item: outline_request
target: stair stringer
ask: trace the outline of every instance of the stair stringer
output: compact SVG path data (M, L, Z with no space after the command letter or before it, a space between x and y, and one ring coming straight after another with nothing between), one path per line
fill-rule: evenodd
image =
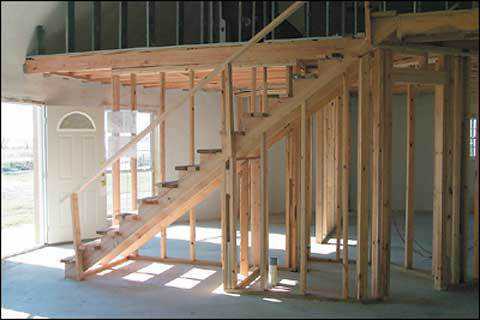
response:
M181 217L187 211L199 203L211 192L221 184L224 170L224 162L223 155L219 154L207 162L200 170L183 177L178 189L174 189L169 197L161 197L159 205L150 205L150 209L142 205L139 210L142 218L140 226L130 227L133 231L122 241L116 245L109 246L107 251L95 252L89 257L84 258L86 269L98 261L102 264L106 264L118 256L127 256L142 246L158 233L160 229L169 225ZM326 97L332 94L331 86L357 59L353 57L347 57L340 63L324 70L322 74L316 79L302 80L302 87L295 87L295 96L290 98L283 98L269 106L270 117L259 119L250 119L246 126L246 135L234 137L238 157L250 156L258 153L261 132L267 132L267 143L270 144L284 137L290 124L299 118L299 106L315 94L324 91ZM183 184L188 185L187 190L184 190ZM128 233L125 226L121 231Z

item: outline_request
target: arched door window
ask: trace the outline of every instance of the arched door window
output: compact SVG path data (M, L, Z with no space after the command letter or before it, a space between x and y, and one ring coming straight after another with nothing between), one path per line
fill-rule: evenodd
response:
M58 123L57 127L57 131L95 131L96 129L94 122L91 117L87 114L82 112L76 111L68 113L63 116Z

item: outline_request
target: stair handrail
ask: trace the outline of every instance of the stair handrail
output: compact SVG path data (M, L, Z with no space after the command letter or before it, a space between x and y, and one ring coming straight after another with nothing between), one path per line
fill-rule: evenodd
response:
M127 153L127 151L155 129L155 127L159 124L172 113L183 105L192 96L210 82L229 64L236 60L255 44L263 38L285 20L306 3L306 1L296 1L266 26L247 42L237 51L220 64L192 88L189 90L187 95L183 96L175 106L168 109L154 120L151 124L138 134L106 161L96 173L79 187L70 194L78 194L85 190L88 186L101 176L103 172L122 156ZM67 195L61 200L63 201L70 197Z

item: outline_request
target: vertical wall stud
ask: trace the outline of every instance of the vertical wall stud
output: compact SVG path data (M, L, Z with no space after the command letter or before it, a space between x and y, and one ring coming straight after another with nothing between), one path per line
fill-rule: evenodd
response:
M414 174L415 130L415 103L414 101L415 97L414 86L408 83L407 88L407 161L406 166L407 170L406 179L406 188L405 199L406 203L405 224L405 245L404 264L405 268L410 269L413 267L413 251L414 229Z

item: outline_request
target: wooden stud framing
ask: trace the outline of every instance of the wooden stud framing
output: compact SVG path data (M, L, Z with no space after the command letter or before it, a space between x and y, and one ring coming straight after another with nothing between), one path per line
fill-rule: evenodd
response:
M462 259L461 250L462 250L461 241L461 197L462 179L461 175L462 153L462 125L464 104L463 77L463 65L461 57L456 56L452 58L452 75L453 79L452 92L452 138L452 168L451 172L452 176L452 184L451 188L452 196L451 225L451 247L450 268L451 272L449 280L451 284L460 284Z
M287 96L289 97L293 97L294 92L293 91L293 66L287 66L286 72L287 82Z
M166 180L166 157L165 134L165 119L160 124L160 169L159 182L162 182ZM165 78L165 73L161 72L160 75L160 105L159 116L165 112L166 101Z
M257 83L257 68L255 67L254 66L251 70L251 91L249 108L249 112L252 113L252 112L256 112L256 103Z
M81 242L81 231L79 210L78 199L78 193L72 193L71 198L71 211L73 234L73 241L75 252L75 260L76 280L82 280L83 268L83 258L82 253L79 249Z
M227 288L234 288L237 284L237 259L236 236L236 217L238 216L239 202L237 190L237 172L236 168L237 162L234 141L234 125L233 102L233 94L232 71L231 64L228 64L226 71L226 94L225 117L225 146L226 184L226 193L225 197L227 213L228 232L228 244L227 248L229 281Z
M190 208L189 213L189 225L190 237L189 246L190 258L192 261L196 260L196 223L195 210Z
M316 232L316 242L321 243L325 236L325 228L324 224L325 208L324 210L325 202L325 187L324 177L325 169L324 170L325 162L325 125L324 127L325 121L324 120L326 112L326 108L321 108L316 114L316 135L317 139L316 158L316 208L315 212L316 216L316 224L315 228Z
M368 195L369 193L367 189L368 185L367 167L368 159L368 143L369 99L369 87L370 59L369 55L362 56L359 61L358 98L358 133L357 137L358 141L357 154L357 214L357 251L356 256L357 258L356 269L357 267L356 296L358 300L365 300L367 293L368 252Z
M301 132L300 137L301 143L300 156L301 154L300 175L300 293L305 295L307 288L307 238L306 240L307 233L306 228L307 230L307 192L306 188L307 184L307 168L306 170L307 162L307 157L306 153L307 145L307 124L306 103L304 102L301 106Z
M406 178L405 207L406 210L405 215L405 236L404 267L407 269L413 269L413 252L414 230L414 174L415 130L415 90L414 85L410 84L407 87L407 148L406 152L407 154L406 171L407 169Z
M189 161L191 165L195 165L195 96L191 94L189 101L189 118L190 124L189 131L190 135L189 142ZM189 211L189 218L190 240L189 244L190 258L195 261L196 254L195 250L196 242L196 234L195 230L196 226L196 220L195 209L191 208ZM194 70L189 70L188 76L189 78L189 85L191 91L195 84L194 74Z
M118 158L112 165L112 173L113 209L113 217L112 221L113 225L118 225L120 220L119 217L121 212L120 189L120 161ZM113 103L112 107L112 111L120 111L120 81L119 76L113 76L112 79Z
M388 296L390 265L390 210L391 206L390 202L391 184L391 148L392 140L391 125L392 121L391 116L391 78L392 54L390 50L381 49L377 49L374 53L372 98L373 114L373 132L372 177L372 269L372 296L376 299L381 299Z
M334 171L335 177L335 219L336 253L336 259L340 261L340 251L341 219L342 219L341 206L342 187L341 172L342 171L341 164L341 159L342 141L341 137L342 127L342 102L340 97L335 99L335 111L334 109L335 117L335 161L334 165L335 165Z
M261 212L260 203L260 159L248 161L250 162L250 187L251 191L250 195L251 219L251 230L252 252L252 264L257 267L261 266L260 265L260 216Z
M450 132L449 123L451 109L450 84L435 86L434 134L434 186L433 209L433 253L432 270L434 278L434 288L438 290L446 289L448 278L448 255L447 253L449 240L447 215L450 202L448 191L449 187L448 160L448 155L450 146L448 136ZM436 68L448 72L450 68L450 62L451 58L447 56L441 56L437 62Z
M260 159L260 229L260 278L262 290L268 290L268 270L269 248L269 214L268 191L268 152L266 142L266 134L265 132L261 134Z
M268 112L268 74L267 67L263 67L262 70L263 71L262 74L263 87L261 105L261 112Z
M342 171L341 175L342 183L341 198L342 216L343 220L342 222L343 246L342 293L343 299L347 300L349 297L349 255L348 251L349 227L349 187L350 165L350 97L348 79L346 74L343 74L342 79L342 122L341 137L342 145L341 158Z
M299 187L298 175L299 161L296 160L299 156L299 136L298 132L301 127L297 124L290 129L286 139L286 191L285 202L286 214L285 218L286 222L286 267L292 270L297 270L298 242L298 230L297 219Z
M137 157L131 157L130 160L131 184L131 210L137 210L137 200L138 196L137 187ZM130 84L131 92L131 108L132 112L136 112L137 108L137 93L136 74L132 73L131 76L131 86Z
M249 270L248 247L248 224L250 207L249 204L249 189L250 185L249 178L249 161L245 161L241 166L242 166L241 172L239 178L239 185L240 209L239 207L240 213L240 272L243 276L247 276Z
M236 121L237 131L243 131L242 128L243 128L242 124L242 120L244 111L243 108L244 108L243 101L243 97L239 96L236 96Z
M161 239L160 254L160 258L164 259L167 258L167 237L166 228L164 227L162 228L161 229Z
M191 165L195 164L195 96L191 95L189 99L189 120L190 124L189 129L189 161ZM189 70L188 77L189 75L189 89L192 90L194 86L194 72L193 70Z

